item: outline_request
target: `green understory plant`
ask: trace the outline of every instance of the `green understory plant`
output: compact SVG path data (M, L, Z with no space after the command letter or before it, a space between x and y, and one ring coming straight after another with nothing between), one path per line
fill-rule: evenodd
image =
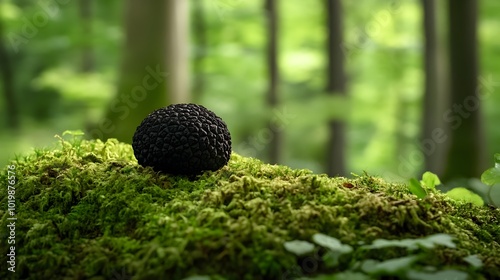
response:
M439 246L452 250L457 247L452 236L445 234L434 234L422 238L395 240L376 239L369 245L361 245L356 248L343 243L336 238L319 233L313 235L312 240L315 244L300 240L295 240L283 243L286 250L300 257L309 256L318 256L318 246L327 250L318 261L323 262L327 268L333 272L332 274L324 274L313 277L301 277L296 279L334 280L347 279L363 280L368 279L381 279L381 277L397 277L397 279L431 280L448 279L465 280L475 276L474 270L483 267L481 259L476 255L470 255L463 258L463 262L469 265L469 272L463 271L464 267L458 269L451 267L444 267L428 261L433 259L434 249ZM379 254L380 250L396 250L399 248L404 249L400 257L384 258L376 257L385 254ZM373 251L373 258L360 259L355 256L364 251Z
M450 191L445 192L446 195L454 200L471 203L482 207L485 203L495 207L500 207L500 154L495 154L495 166L486 170L481 176L481 181L476 179L466 180L460 180L454 183L458 186L452 187ZM411 193L422 199L426 197L431 192L436 190L436 186L441 185L441 181L437 175L428 171L422 175L422 179L420 181L414 178L410 178L408 187ZM462 187L462 185L468 186L468 188Z
M487 169L481 176L481 181L489 187L487 193L491 204L496 207L500 207L500 153L496 153L494 156L495 162L494 167Z

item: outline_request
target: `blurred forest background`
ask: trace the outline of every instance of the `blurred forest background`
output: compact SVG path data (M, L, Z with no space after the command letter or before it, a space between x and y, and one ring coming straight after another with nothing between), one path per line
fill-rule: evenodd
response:
M500 67L500 1L366 0L351 1L331 0L171 0L167 1L137 0L118 1L72 0L0 0L0 144L0 162L3 166L15 155L54 144L54 135L67 130L83 130L88 138L116 138L129 143L137 125L152 110L172 103L189 102L203 104L225 120L232 134L234 151L243 155L332 175L368 172L392 180L403 180L427 170L433 171L446 180L462 177L478 177L493 161L493 154L500 151L499 105Z

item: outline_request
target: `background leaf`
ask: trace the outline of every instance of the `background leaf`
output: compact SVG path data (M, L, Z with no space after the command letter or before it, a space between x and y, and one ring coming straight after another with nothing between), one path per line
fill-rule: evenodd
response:
M481 259L479 258L477 254L473 255L470 255L466 257L463 258L464 260L465 261L472 265L473 267L478 268L482 267L483 265L483 263Z
M312 252L314 249L314 244L310 243L311 242L296 240L292 240L294 241L285 242L284 245L285 249L290 252L295 254L295 255L299 256Z
M486 184L489 185L493 185L497 183L500 183L500 167L495 167L487 170L481 175L481 181Z
M424 198L427 194L427 192L422 187L420 183L417 179L413 178L411 178L409 182L409 190L415 195L419 198Z
M419 280L443 280L447 279L460 280L465 280L469 279L469 277L467 273L461 271L453 270L445 270L433 273L423 272L412 270L407 273L407 275L408 279Z
M325 235L325 234L318 233L313 235L313 241L317 244L321 246L329 249L336 252L345 253L349 253L352 251L352 247L348 245L343 244L337 239L336 238Z
M497 207L500 207L500 183L497 183L492 186L490 190L489 195L492 204Z
M365 272L371 274L390 274L392 275L396 273L411 267L412 264L418 260L418 256L407 256L405 257L391 259L384 261L380 262L373 260L367 260L363 262L361 269Z
M421 183L422 183L424 187L432 189L434 189L436 186L441 184L439 177L435 174L431 172L428 171L423 174Z
M447 234L435 234L423 238L415 239L390 240L382 239L378 239L374 240L372 244L363 246L362 247L366 249L379 249L389 247L404 247L410 250L416 250L419 246L431 249L435 247L435 245L440 245L452 248L456 247L453 241L452 242L453 237Z

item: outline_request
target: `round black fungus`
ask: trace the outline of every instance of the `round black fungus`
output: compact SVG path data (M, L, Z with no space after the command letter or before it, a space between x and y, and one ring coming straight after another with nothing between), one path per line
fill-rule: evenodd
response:
M223 120L214 113L201 105L193 104L173 104L150 113L137 128L134 134L132 144L134 154L140 165L153 167L155 171L176 175L198 175L207 170L215 171L226 165L229 160L231 152L231 137L227 127Z

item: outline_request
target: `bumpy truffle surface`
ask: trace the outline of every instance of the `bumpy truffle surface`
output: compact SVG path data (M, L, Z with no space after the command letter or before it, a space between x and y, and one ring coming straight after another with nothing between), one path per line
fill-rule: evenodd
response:
M143 166L151 166L156 171L176 175L197 175L208 170L215 171L226 165L229 160L231 152L231 137L228 129L223 120L214 113L201 105L193 104L173 104L150 113L137 128L133 137L132 145L137 162Z

